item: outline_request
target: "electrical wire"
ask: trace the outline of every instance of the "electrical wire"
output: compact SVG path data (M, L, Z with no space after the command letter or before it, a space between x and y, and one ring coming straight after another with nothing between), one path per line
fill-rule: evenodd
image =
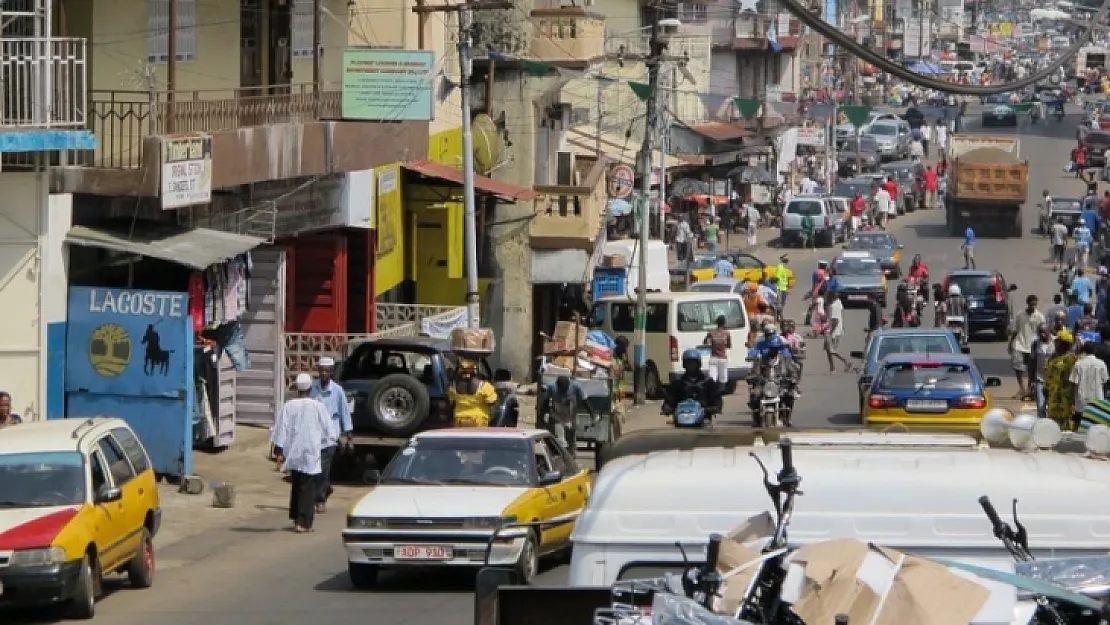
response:
M1048 78L1076 55L1081 47L1087 45L1085 34L1091 26L1084 27L1084 34L1077 37L1076 43L1063 54L1044 69L1038 71L1023 79L1001 85L983 86L960 85L924 76L895 63L860 44L844 34L833 25L829 24L795 0L780 0L781 5L805 24L838 45L842 46L859 58L864 59L879 68L912 84L947 93L976 96L983 96L1014 91L1034 84ZM1103 20L1110 9L1110 0L1105 0L1092 22L1099 23Z

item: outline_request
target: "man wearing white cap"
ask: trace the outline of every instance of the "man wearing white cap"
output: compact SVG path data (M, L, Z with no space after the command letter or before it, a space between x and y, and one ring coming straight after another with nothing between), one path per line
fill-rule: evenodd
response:
M312 384L310 396L323 404L331 417L322 452L322 469L318 479L318 488L316 496L316 513L326 512L326 503L333 490L330 484L330 471L337 451L339 439L346 435L348 444L350 443L350 434L353 429L349 407L344 389L331 378L335 362L331 357L323 356L318 360L318 377Z
M289 516L294 524L294 531L298 533L311 532L314 520L318 477L322 473L321 458L322 444L331 428L331 416L323 403L309 396L314 382L309 374L298 374L295 382L298 396L285 402L276 417L270 443L276 447L277 457L282 463L282 471L291 473L291 490L289 508Z

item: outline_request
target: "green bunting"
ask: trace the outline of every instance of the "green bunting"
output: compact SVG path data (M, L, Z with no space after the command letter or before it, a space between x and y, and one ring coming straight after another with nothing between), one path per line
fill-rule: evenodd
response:
M630 82L628 84L634 94L642 101L646 101L654 94L654 88L649 84L638 82Z
M842 111L849 122L858 129L866 123L872 108L868 106L852 105L854 106L846 106L842 107Z
M533 77L541 77L549 75L554 67L548 63L526 60L521 60L522 66L529 75Z
M755 117L759 110L761 103L758 99L744 99L737 97L733 98L734 105L740 115L746 120L750 120Z

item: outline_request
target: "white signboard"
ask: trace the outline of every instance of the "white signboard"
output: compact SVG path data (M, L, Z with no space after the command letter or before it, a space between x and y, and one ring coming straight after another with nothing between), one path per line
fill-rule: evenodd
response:
M827 143L825 132L825 128L815 127L801 127L797 129L797 145L815 146L818 147L825 146Z
M212 159L211 136L197 133L193 134L162 137L161 146L161 204L163 209L173 209L210 202L212 186Z

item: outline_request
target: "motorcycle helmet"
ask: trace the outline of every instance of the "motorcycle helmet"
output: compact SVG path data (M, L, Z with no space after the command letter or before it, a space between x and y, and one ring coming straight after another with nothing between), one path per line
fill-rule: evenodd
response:
M702 359L699 350L692 348L685 350L682 354L682 358L681 360L684 371L689 374L695 374L701 371Z
M764 325L763 330L764 336L769 338L774 336L778 333L778 329L776 325L772 323L768 323Z
M961 290L957 284L951 284L948 289L948 295L951 297L957 297L961 296Z

